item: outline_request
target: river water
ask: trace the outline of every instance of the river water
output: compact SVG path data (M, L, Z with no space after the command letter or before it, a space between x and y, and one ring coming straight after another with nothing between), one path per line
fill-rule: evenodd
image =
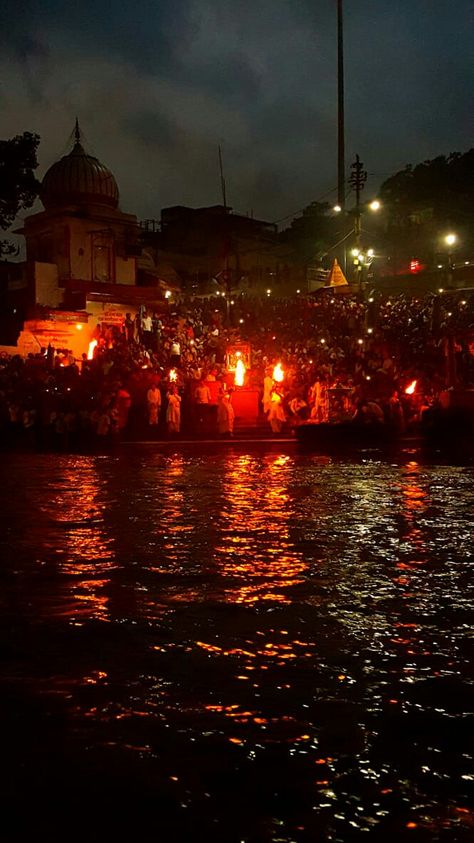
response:
M246 843L325 841L472 841L474 821L469 802L474 777L468 692L472 680L469 638L472 551L473 467L421 464L414 451L391 463L371 457L354 461L307 455L280 448L242 451L230 446L222 450L167 452L136 448L116 456L4 455L0 518L3 766L2 840L211 841Z

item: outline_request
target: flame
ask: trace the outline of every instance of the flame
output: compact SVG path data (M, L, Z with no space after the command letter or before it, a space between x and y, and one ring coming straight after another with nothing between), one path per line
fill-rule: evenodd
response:
M170 370L169 375L169 382L176 382L177 380L177 373L175 369L174 368Z
M405 390L405 393L411 395L415 392L415 389L417 384L417 380L413 380Z
M97 347L98 341L95 339L89 342L87 359L89 360L93 360L95 348Z
M239 358L236 362L234 381L236 386L244 386L244 381L246 369L243 360Z
M273 370L273 380L277 382L282 382L284 378L284 373L281 366L281 362L277 363Z

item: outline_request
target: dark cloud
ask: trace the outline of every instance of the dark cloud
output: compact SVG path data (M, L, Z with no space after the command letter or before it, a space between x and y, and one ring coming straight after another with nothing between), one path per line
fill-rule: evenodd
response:
M97 51L104 55L114 56L148 72L171 70L174 63L174 56L185 50L193 32L189 12L189 4L183 0L138 0L134 4L123 0L81 0L77 2L66 2L59 0L22 0L21 4L13 0L4 0L2 5L6 17L11 23L3 36L6 45L14 49L23 41L26 32L49 34L56 40L60 37L73 42L75 47L92 55Z
M271 219L279 218L336 187L336 91L335 3L331 0L175 0L85 0L74 4L56 0L3 0L3 13L9 24L1 33L1 91L0 136L6 137L26 129L40 132L42 172L63 151L77 113L91 150L113 169L120 185L122 207L143 216L158 216L162 206L175 203L204 204L219 201L217 145L222 144L230 203L237 209ZM445 0L377 0L345 1L345 21L347 164L358 151L372 176L367 191L375 190L383 176L409 163L471 146L470 90L473 85L469 20L470 0L458 0L455 6Z

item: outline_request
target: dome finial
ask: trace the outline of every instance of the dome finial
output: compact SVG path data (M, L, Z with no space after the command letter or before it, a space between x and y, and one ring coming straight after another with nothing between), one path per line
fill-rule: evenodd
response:
M41 198L46 210L64 205L104 205L118 208L119 192L113 174L95 157L86 153L81 143L82 134L77 116L72 136L74 141L73 149L50 167L43 178L41 193Z

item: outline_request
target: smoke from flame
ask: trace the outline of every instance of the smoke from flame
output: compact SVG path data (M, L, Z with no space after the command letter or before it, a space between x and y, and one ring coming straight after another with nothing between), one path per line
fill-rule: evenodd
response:
M234 381L235 385L240 386L244 386L244 381L246 369L243 360L239 358L236 362Z
M282 382L284 378L284 373L283 371L280 363L277 363L273 370L273 380L277 382Z
M88 350L87 359L89 360L93 360L95 348L97 347L98 341L95 339L89 343Z

